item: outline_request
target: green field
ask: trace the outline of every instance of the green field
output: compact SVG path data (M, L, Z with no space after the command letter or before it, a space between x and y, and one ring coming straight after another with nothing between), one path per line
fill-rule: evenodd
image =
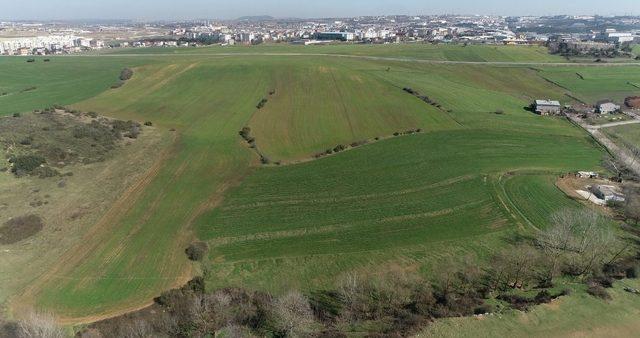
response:
M597 100L610 99L622 103L625 97L636 95L640 92L640 67L559 67L544 69L541 75L567 89L576 97L589 104L594 104Z
M335 278L348 271L382 269L386 266L401 266L426 272L443 257L470 255L485 259L516 231L533 231L531 225L543 226L548 213L563 205L571 205L552 184L554 175L571 170L598 169L603 152L584 132L561 118L542 118L523 109L535 98L563 98L567 91L587 96L594 94L565 77L577 67L532 68L495 65L441 65L383 60L306 56L258 55L216 56L207 49L198 49L200 56L175 49L176 55L153 57L154 49L143 56L54 57L46 66L59 67L60 74L73 67L84 67L83 74L64 76L69 87L63 91L33 91L34 101L20 101L18 96L1 97L0 114L39 108L46 104L78 102L72 107L124 119L148 121L176 138L163 153L148 154L160 163L133 194L127 195L86 234L84 239L18 296L14 303L46 307L73 321L83 321L144 305L160 292L190 279L194 268L185 260L184 247L197 236L211 246L208 280L210 287L243 286L276 292L294 287L304 289L330 287ZM446 59L521 60L542 57L538 49L503 47L426 46L395 47L323 46L335 53L363 54ZM285 166L260 166L258 156L238 137L238 131L249 124L261 150L275 159L303 159L330 146L381 136L408 129L421 128L423 133L387 139L315 161ZM588 68L615 96L627 91L625 79L636 80L640 67L616 68L610 77L604 74L611 69ZM15 68L20 76L12 81L22 85L41 78L21 59L5 58L0 64ZM119 89L108 89L124 66L136 67L134 77ZM402 91L408 86L439 103L440 109ZM266 96L270 99L260 111L254 105ZM259 54L286 47L265 46ZM508 171L517 174L506 181L501 180ZM553 77L562 87L546 81Z
M563 209L572 208L579 208L580 204L563 193L560 189L555 186L556 176L524 172L526 173L504 175L500 181L503 187L508 202L519 218L523 223L542 229L549 225L549 216L555 212Z
M472 45L467 46L443 44L442 45L421 44L362 45L338 44L319 46L305 46L285 44L271 44L255 46L227 46L223 47L217 46L194 48L151 48L123 49L112 51L106 53L125 54L218 54L222 53L237 54L293 53L300 54L328 54L362 56L384 57L425 60L444 61L495 62L565 62L563 57L548 54L547 49L543 47L533 46L494 46Z
M107 59L98 60L87 58L52 58L51 62L44 62L42 57L37 58L35 63L26 63L27 58L17 57L1 57L0 62L0 92L0 100L0 114L17 113L35 109L41 109L53 104L71 104L94 96L104 91L117 82L120 70L126 65L134 66L143 62L143 60Z
M603 129L608 136L615 142L625 147L634 147L640 150L640 124L630 124Z
M503 205L495 177L503 171L532 167L553 172L597 167L599 153L585 137L546 136L534 133L511 133L483 130L463 130L438 132L396 138L318 161L281 168L260 169L228 195L222 206L204 217L198 224L200 238L208 239L211 246L212 269L215 273L211 282L217 286L229 286L238 283L269 290L278 289L284 279L299 286L330 285L333 278L342 272L361 267L365 261L368 269L379 268L381 264L426 264L447 254L437 250L444 244L463 247L479 238L496 238L517 229L517 225ZM547 201L530 200L529 187L514 189L510 186L509 195L512 200L534 203L529 212L540 218L546 217L549 208ZM542 186L536 197L548 198L549 188ZM551 191L551 197L558 199L559 192ZM515 185L529 183L518 180Z

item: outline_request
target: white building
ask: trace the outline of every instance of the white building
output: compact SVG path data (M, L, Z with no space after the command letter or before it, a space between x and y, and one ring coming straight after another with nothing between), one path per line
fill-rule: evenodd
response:
M607 100L608 101L602 101L597 103L597 109L598 113L603 114L609 114L618 112L621 108L620 106L612 102Z
M617 187L609 185L595 185L590 188L590 191L600 199L605 201L606 203L613 202L625 202L625 196L621 193Z
M537 113L541 115L546 115L559 114L561 110L561 105L559 101L543 100L536 100L535 105L536 113Z

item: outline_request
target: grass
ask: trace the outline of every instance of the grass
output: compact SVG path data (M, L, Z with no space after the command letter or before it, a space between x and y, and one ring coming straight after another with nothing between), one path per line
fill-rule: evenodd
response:
M571 295L563 297L549 304L538 306L528 312L510 311L505 313L477 318L459 318L439 320L428 327L416 337L445 337L449 336L464 337L496 337L500 336L519 337L635 337L640 326L637 317L640 312L640 303L637 295L624 292L623 287L628 285L634 288L640 288L639 280L625 280L616 283L609 291L612 297L612 301L604 301L586 294L581 286L572 286L575 292Z
M127 64L137 64L143 60L128 60L120 58L106 58L99 61L87 58L50 57L51 61L45 63L39 56L34 63L26 63L27 58L17 57L1 57L0 62L0 71L3 75L0 79L0 94L5 94L0 96L0 115L4 115L38 109L54 104L66 105L90 98L104 91L117 81L120 70ZM36 88L31 90L25 89Z
M617 143L626 147L630 145L640 149L640 124L628 124L630 125L625 125L607 128L603 129L606 134L611 137L613 141Z
M291 53L314 54L334 54L399 58L442 61L503 62L564 62L563 58L558 56L550 55L545 47L531 46L505 46L473 45L468 46L453 44L445 44L437 45L417 43L410 44L371 45L361 44L338 44L319 46L305 46L285 44L269 44L254 46L244 46L240 45L223 47L215 46L200 48L145 48L116 50L115 54L206 54L229 53Z
M427 271L444 257L470 255L485 259L514 232L525 228L498 180L507 171L533 170L548 175L570 170L597 169L602 152L584 132L561 119L542 118L522 109L537 97L559 98L568 90L552 84L541 76L547 69L470 65L435 65L376 60L362 60L314 56L215 56L207 49L197 50L202 56L188 54L169 56L66 58L71 65L75 59L113 65L115 79L123 65L135 67L135 76L123 86L78 103L74 107L123 119L148 120L161 130L175 129L175 141L162 152L150 153L158 164L87 232L81 244L73 247L25 290L15 302L44 307L77 321L90 320L143 305L159 293L190 278L192 271L183 250L196 234L211 245L209 285L213 286L244 286L274 291L290 288L328 288L339 274L356 269L381 269L390 264ZM423 127L425 133L394 138L312 162L280 167L258 167L256 155L239 139L238 130L251 124L261 150L275 157L299 159L334 144L382 135L398 129ZM492 53L502 53L513 59L530 58L533 49L445 46L399 47L372 47L371 53L406 56L412 53L454 59L499 58ZM528 218L540 217L559 195L542 180L535 180L535 192L517 186L532 182L515 180L506 192ZM42 96L42 103L61 103L84 99L70 90L59 95ZM439 110L402 91L406 85L442 104ZM530 194L552 196L524 210L520 205ZM262 110L256 111L255 104L273 88L277 91ZM348 46L327 47L341 54ZM367 47L354 46L350 53L359 53ZM94 77L103 72L91 67Z
M229 193L222 206L202 218L198 224L200 238L209 240L212 272L210 282L217 287L228 286L243 282L251 287L269 290L279 289L283 285L296 284L300 287L329 286L335 277L361 265L361 261L349 262L349 256L369 255L368 269L379 269L381 264L404 262L420 265L428 262L443 244L458 247L490 235L505 236L518 225L502 205L494 177L504 171L525 168L537 168L553 172L597 167L600 152L584 137L549 136L541 139L537 134L510 133L482 130L461 130L436 132L397 138L317 161L280 168L265 168L248 177L241 186ZM543 214L549 202L532 200L534 211ZM328 272L323 261L342 263ZM519 202L528 198L519 190L515 190ZM548 188L542 187L541 197L547 198ZM417 255L426 255L423 259L413 259ZM252 276L261 276L251 284ZM289 268L299 263L298 270Z
M350 61L337 62L329 64L315 59L275 68L272 81L275 94L270 97L264 108L256 112L249 123L258 144L273 160L308 158L316 152L333 147L337 144L349 144L354 141L392 134L397 131L420 128L426 131L457 128L456 122L444 113L407 94L398 87L385 81L380 81L379 76L373 72L379 72L381 68L371 67L363 70L362 63Z
M580 204L566 195L558 188L555 185L556 176L537 173L525 173L506 174L501 180L506 196L512 207L521 218L524 224L528 224L542 229L549 225L549 216L560 210L570 208L579 208Z
M540 75L568 89L574 96L589 104L594 104L597 100L609 99L614 100L621 104L627 96L637 95L640 82L640 67L561 67L557 68L545 68Z

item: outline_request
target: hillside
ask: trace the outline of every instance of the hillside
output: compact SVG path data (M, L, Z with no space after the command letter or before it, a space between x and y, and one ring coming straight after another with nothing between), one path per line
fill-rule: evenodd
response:
M248 50L243 47L174 50L154 56L159 50L129 51L139 56L116 55L52 58L51 63L28 64L18 57L0 65L0 69L16 68L13 80L0 84L13 92L32 83L39 89L27 94L0 96L0 114L43 108L42 104L72 104L73 108L125 120L149 121L164 134L163 148L150 150L143 155L155 163L133 186L132 194L124 194L95 220L84 225L63 255L12 297L14 311L30 306L54 310L67 323L87 322L146 306L162 291L181 285L204 269L209 288L239 286L280 294L290 288L307 290L329 289L345 272L407 269L426 276L446 257L469 257L482 261L505 245L505 238L545 227L550 212L566 207L579 207L553 186L557 174L575 170L599 170L604 151L581 130L562 118L536 116L525 109L535 98L553 98L569 103L579 100L595 100L603 95L619 98L632 91L627 84L640 76L637 66L611 68L543 65L556 59L535 48L460 46L327 46L319 53L383 56L445 60L542 62L537 67L492 64L454 65L313 55L268 55L280 51L297 51L291 46L262 46L257 55L227 55ZM207 241L211 252L202 264L189 262L183 250L195 239ZM248 125L259 151L283 165L260 165L260 157L237 133ZM135 75L120 88L111 89L123 67L132 67ZM341 144L350 149L315 160L313 155ZM61 81L47 86L48 76ZM350 143L368 140L351 148Z

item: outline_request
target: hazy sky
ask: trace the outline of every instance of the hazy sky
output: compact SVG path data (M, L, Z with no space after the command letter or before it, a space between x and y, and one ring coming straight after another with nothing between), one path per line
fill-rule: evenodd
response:
M444 13L467 14L534 15L561 14L594 14L607 15L640 14L640 0L455 0L274 0L44 0L0 0L0 19L97 19L180 19L213 18L228 19L248 15L270 15L276 17L336 17L385 14L440 14Z

